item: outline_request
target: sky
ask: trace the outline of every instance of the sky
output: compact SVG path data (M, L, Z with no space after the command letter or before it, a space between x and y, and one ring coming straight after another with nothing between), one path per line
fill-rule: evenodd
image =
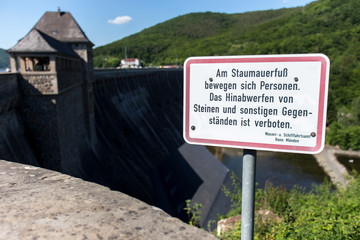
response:
M91 42L95 43L95 48L115 41L139 32L145 29L178 16L195 12L204 12L208 11L226 13L240 13L252 11L275 9L303 6L315 0L205 0L101 0L0 0L0 48L8 49L15 45L17 41L26 35L46 11L57 11L59 7L63 11L70 12L87 36Z

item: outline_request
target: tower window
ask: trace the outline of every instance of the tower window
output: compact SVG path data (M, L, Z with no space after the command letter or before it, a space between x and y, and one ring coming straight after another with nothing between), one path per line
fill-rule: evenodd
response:
M50 62L49 57L37 57L39 58L34 58L34 71L50 71L50 67L49 64Z

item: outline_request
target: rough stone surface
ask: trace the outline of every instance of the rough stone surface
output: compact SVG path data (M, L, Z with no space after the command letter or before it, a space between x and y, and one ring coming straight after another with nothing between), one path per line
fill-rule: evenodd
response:
M21 164L0 160L0 239L126 239L216 239L212 234L184 223L177 219L170 216L161 210L119 192L112 191L107 188L97 184L88 182L49 170Z

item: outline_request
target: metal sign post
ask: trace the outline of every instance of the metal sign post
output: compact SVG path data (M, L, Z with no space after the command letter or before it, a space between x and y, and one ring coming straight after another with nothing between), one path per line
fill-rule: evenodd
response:
M241 226L241 240L252 240L254 233L254 222L255 200L255 194L256 162L256 150L251 150L243 149L243 162L242 185L242 203Z

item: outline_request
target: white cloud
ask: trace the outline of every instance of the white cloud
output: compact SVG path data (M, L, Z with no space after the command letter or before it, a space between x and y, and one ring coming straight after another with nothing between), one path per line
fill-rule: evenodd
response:
M129 16L119 16L114 19L112 19L108 20L108 23L113 24L118 24L118 25L130 23L129 22L133 19Z

